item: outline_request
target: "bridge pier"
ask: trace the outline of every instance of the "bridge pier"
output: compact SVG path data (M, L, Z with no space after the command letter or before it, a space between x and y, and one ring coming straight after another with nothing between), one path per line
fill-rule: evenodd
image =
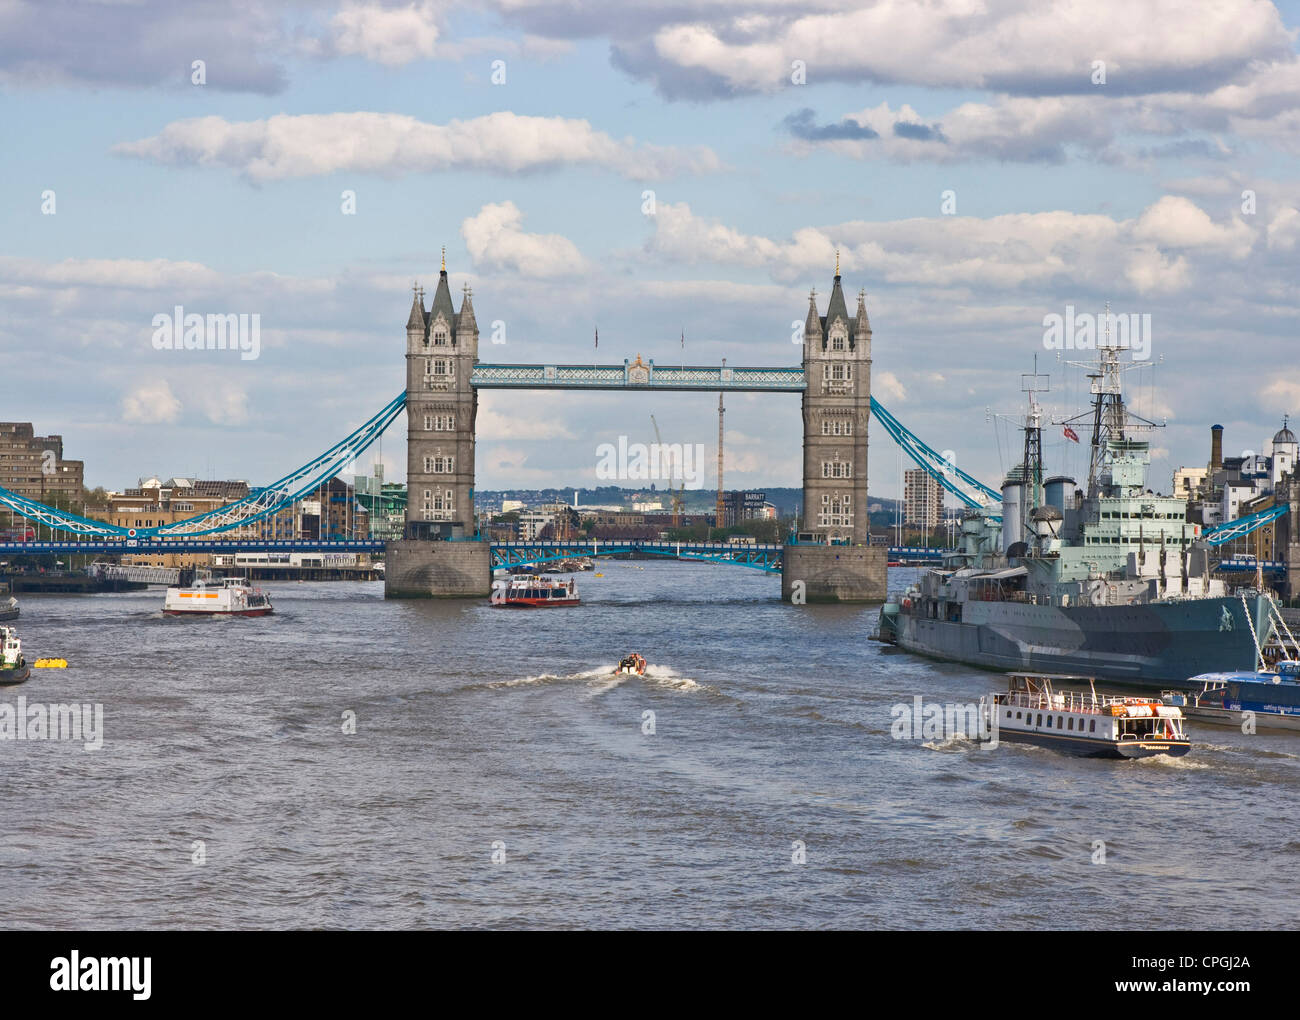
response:
M782 553L782 600L793 604L821 602L884 602L887 590L887 555L883 548L875 546L828 545L817 543L786 544Z
M490 543L483 541L432 541L406 539L388 543L386 547L385 598L444 598L487 597L491 594L492 567Z

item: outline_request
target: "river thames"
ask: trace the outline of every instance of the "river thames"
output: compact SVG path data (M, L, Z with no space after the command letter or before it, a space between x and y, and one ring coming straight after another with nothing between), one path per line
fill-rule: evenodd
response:
M19 627L27 657L64 656L68 670L36 670L27 685L0 690L0 702L103 704L103 748L91 751L72 741L0 740L0 925L10 928L429 928L1294 928L1300 919L1295 897L1281 894L1300 868L1300 735L1189 725L1194 748L1186 758L1124 762L1082 759L1008 742L993 750L965 740L892 739L893 707L914 699L965 704L1005 685L1000 675L924 660L870 641L876 607L793 607L779 602L779 578L732 566L597 560L600 576L577 575L583 606L540 612L498 610L484 601L383 601L382 584L268 583L277 613L264 619L194 621L162 617L162 590L99 596L23 596ZM651 662L646 678L611 678L614 662L635 649ZM912 573L891 571L891 589Z

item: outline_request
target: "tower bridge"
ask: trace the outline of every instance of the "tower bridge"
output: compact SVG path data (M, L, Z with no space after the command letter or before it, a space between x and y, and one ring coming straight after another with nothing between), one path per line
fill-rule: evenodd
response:
M906 428L870 395L871 328L862 294L849 315L837 269L825 315L819 313L815 292L810 294L800 364L785 366L659 366L638 356L618 364L489 364L477 360L479 336L470 292L466 287L459 312L454 308L444 265L429 309L417 288L406 326L406 389L348 436L288 474L227 505L182 520L131 527L82 516L0 487L0 507L50 533L50 541L0 540L0 554L120 554L163 552L297 551L377 552L386 547L377 541L279 540L272 519L344 471L405 410L408 424L408 495L403 539L387 544L386 594L393 598L488 595L495 565L554 560L559 552L530 543L488 543L477 533L474 510L475 428L479 389L767 392L802 396L804 525L793 541L747 553L709 543L669 543L643 540L581 551L582 555L650 554L732 563L782 574L785 597L801 592L808 601L874 601L885 594L886 552L868 544L867 477L868 425L871 415L916 463L967 506L989 506L1001 495L960 470ZM908 559L909 550L890 550L889 559ZM54 532L70 534L72 541L54 540Z
M460 309L455 309L444 262L430 306L426 310L423 292L416 287L406 326L408 495L404 537L387 548L386 595L392 598L488 595L494 559L490 543L478 536L474 514L475 428L479 389L740 391L802 394L804 528L780 555L783 597L799 594L810 601L880 601L886 590L886 551L870 546L867 492L872 332L862 292L853 315L848 312L837 267L825 316L819 314L815 291L810 294L803 339L801 365L785 367L659 366L637 357L620 365L490 364L478 362L479 332L469 287L464 288Z

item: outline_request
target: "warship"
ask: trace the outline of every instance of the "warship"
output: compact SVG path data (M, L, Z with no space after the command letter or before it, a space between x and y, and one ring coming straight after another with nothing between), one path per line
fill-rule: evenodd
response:
M1132 413L1123 402L1122 375L1133 363L1120 361L1121 347L1099 345L1090 373L1091 407L1083 416L1055 424L1091 426L1090 467L1086 490L1064 475L1043 479L1041 437L1044 414L1031 385L1024 423L1024 458L1003 481L1001 505L971 508L961 519L961 548L945 555L942 566L923 571L912 586L883 605L876 637L912 653L997 670L1080 675L1141 686L1184 685L1197 674L1255 669L1279 631L1280 610L1263 587L1231 591L1212 572L1218 559L1203 539L1200 525L1187 521L1186 499L1155 494L1145 486L1150 444L1138 436L1157 425Z

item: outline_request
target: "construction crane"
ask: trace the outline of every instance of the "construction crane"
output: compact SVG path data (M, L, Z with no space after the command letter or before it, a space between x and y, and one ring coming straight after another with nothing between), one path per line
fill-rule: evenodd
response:
M725 410L723 402L723 393L719 390L718 425L718 459L717 468L718 484L716 506L716 527L720 529L724 528L724 504L723 487L724 453L723 427ZM722 364L725 368L725 358Z
M668 487L672 502L672 511L671 524L675 528L680 525L681 514L684 504L684 472L683 470L680 490L674 490L672 484L671 465L668 472ZM657 422L653 414L650 415L661 457L663 456L662 451L665 449Z

